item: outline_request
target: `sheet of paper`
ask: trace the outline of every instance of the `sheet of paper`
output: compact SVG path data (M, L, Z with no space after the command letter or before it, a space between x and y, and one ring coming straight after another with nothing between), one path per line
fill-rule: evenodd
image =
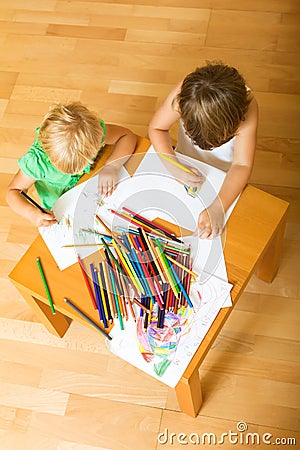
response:
M108 348L115 354L140 369L171 387L174 388L180 379L198 347L207 333L217 315L227 298L232 286L226 282L214 276L209 276L204 284L200 283L195 283L192 288L191 297L194 306L194 310L188 318L188 323L182 329L178 336L178 345L175 353L170 356L170 362L168 367L162 376L158 376L154 370L154 364L159 364L161 358L157 356L150 362L146 362L139 349L139 342L137 338L137 324L130 318L125 323L125 331L121 330L117 320L110 334L113 338L111 341L107 341ZM198 290L201 294L201 301L199 297ZM137 317L139 313L138 309L136 309Z
M83 230L93 229L100 232L105 232L104 228L95 220L95 214L103 199L98 193L98 176L96 175L87 181L76 186L61 196L54 205L53 210L58 221L58 223L49 227L40 227L39 231L57 264L60 270L62 270L76 263L78 253L82 259L91 254L97 250L95 243L100 241L95 234L89 233ZM130 177L127 171L122 167L119 173L119 183L122 184L122 182ZM65 245L77 245L73 248L64 248ZM93 246L81 247L84 244L90 244Z

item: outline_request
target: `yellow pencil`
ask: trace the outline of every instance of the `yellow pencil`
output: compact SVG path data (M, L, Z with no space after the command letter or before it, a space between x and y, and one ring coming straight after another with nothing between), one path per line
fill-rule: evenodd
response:
M105 280L106 290L110 307L111 311L111 314L115 314L115 309L113 304L113 300L111 292L109 276L108 276L106 263L104 260L101 264L103 272L104 280ZM103 288L104 290L104 285Z
M159 155L170 162L176 166L180 168L184 171L188 173L194 174L194 172L189 169L181 164L170 157L164 154L160 153Z
M90 247L103 246L103 244L101 243L95 243L91 244L75 244L63 245L62 248L68 248L85 247ZM109 243L108 245L110 245Z
M148 237L144 230L142 228L141 230L142 234L148 246L150 253L152 257L153 263L156 267L161 277L163 283L166 283L166 280L159 264L157 256L155 252L155 248L153 243L152 243L151 239L148 239Z
M107 320L109 319L108 314L107 307L103 290L102 282L100 274L98 271L95 271L95 273L98 279L98 282L100 290L101 297L104 311L105 316L107 319Z
M165 274L168 281L175 296L176 298L178 294L179 293L175 285L168 269L163 259L160 249L158 247L154 247L157 249L157 253L159 257L159 259L162 265L162 267L164 267Z
M190 274L194 277L197 278L198 276L198 274L197 274L186 267L182 264L177 261L171 257L167 255L166 254L166 258L170 261L174 263L176 265L181 268L185 271Z
M137 290L138 291L140 290L140 286L137 284L136 280L129 267L122 253L113 239L112 242L112 243L117 253L125 268L127 272L129 277ZM142 292L144 293L144 291L142 288Z

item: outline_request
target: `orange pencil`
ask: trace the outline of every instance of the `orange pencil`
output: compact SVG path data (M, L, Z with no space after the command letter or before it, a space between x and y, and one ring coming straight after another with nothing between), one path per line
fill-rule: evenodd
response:
M96 214L95 216L99 223L104 227L108 234L114 238L114 239L123 250L127 253L129 253L129 251L118 238L115 233L108 228L108 227L98 215Z

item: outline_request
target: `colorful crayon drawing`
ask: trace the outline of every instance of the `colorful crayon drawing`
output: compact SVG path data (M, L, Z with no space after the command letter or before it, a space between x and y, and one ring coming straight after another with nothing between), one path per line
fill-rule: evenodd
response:
M153 364L153 370L159 377L163 375L171 363L175 355L182 331L187 323L187 318L181 317L175 314L171 311L166 311L164 319L164 324L163 328L158 328L157 323L157 313L152 313L150 323L146 329L144 328L143 319L140 317L137 324L137 336L140 351L145 361Z

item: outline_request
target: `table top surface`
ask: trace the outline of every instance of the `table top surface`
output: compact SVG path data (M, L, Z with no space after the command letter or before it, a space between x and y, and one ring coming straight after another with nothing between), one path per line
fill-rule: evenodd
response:
M228 281L234 285L231 294L233 306L243 291L258 262L272 238L288 207L288 203L263 191L252 186L248 185L242 193L227 223L224 235L224 254L228 277ZM42 261L47 279L51 281L49 285L56 309L62 313L81 322L87 326L91 326L71 312L64 301L65 297L69 298L88 315L91 319L100 324L99 317L92 304L78 264L71 266L64 270L60 271L41 236L38 236L8 276L14 284L34 297L48 304L43 283L36 262L38 256ZM130 174L134 172L150 144L149 140L140 137L135 155L126 163L126 168ZM204 356L211 341L219 330L218 319L221 325L228 308L222 308L213 325L199 347L200 353ZM89 176L92 176L104 164L109 154L109 150L102 156ZM83 176L81 182L86 180Z

